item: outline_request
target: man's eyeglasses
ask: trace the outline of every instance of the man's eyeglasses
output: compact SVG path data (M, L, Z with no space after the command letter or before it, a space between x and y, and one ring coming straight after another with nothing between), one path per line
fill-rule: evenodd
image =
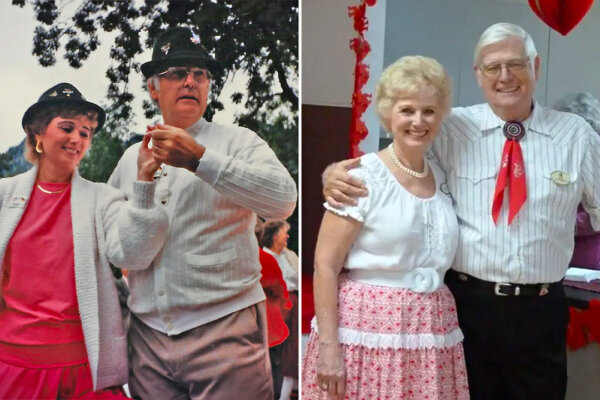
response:
M480 66L479 68L486 77L494 79L498 78L501 74L502 68L506 68L510 73L515 74L520 74L526 70L529 62L528 58L524 59L511 60L506 62L500 63L494 63Z
M208 82L212 79L212 74L208 70L204 69L198 68L191 69L186 67L169 67L168 69L156 75L165 78L168 80L177 82L185 80L189 74L192 74L194 81L199 84L203 84Z

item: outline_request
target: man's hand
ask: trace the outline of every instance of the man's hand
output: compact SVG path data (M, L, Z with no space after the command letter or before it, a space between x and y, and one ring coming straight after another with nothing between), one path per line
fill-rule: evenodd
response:
M145 134L138 153L137 163L138 169L137 179L145 181L153 181L154 174L161 165L153 156L153 150L148 147L149 142L151 138L151 134Z
M326 168L322 175L323 189L323 194L327 202L333 207L339 208L345 205L354 205L358 204L357 198L367 196L368 194L366 187L363 182L349 174L348 170L356 167L360 165L360 158L354 158L332 164Z
M153 145L153 152L155 160L161 163L180 168L184 168L195 173L198 162L204 154L205 147L199 144L184 130L173 126L161 124L156 124L156 127L149 127L149 131L152 137Z

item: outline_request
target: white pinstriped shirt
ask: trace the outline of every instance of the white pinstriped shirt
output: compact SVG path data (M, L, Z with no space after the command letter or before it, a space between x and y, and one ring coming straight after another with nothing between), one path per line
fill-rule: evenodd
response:
M491 216L491 207L505 138L502 132L503 121L495 115L487 103L464 108L454 108L442 127L432 147L433 153L446 173L447 181L441 188L452 196L459 221L459 244L452 268L488 281L522 283L554 282L563 278L572 255L574 244L574 230L577 205L582 200L595 228L600 228L600 138L584 120L576 115L554 111L536 104L530 117L523 123L527 131L521 142L525 166L527 186L527 200L511 224L507 225L508 193L504 193L504 204L496 227ZM561 172L568 174L568 183L561 185L556 175Z
M169 229L165 244L148 269L129 273L131 295L127 303L131 310L145 323L153 328L170 335L175 335L212 321L266 299L260 283L260 266L258 258L258 243L254 233L256 214L269 218L285 219L294 211L297 193L294 181L264 140L248 129L208 122L201 119L186 131L206 148L195 174L185 169L166 166L156 176L155 202L166 210L169 217ZM137 173L136 163L139 143L128 148L109 179L110 184L120 189L130 198L132 185Z

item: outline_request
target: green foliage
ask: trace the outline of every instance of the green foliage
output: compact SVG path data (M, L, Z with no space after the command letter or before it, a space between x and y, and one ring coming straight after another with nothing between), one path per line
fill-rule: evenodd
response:
M25 140L22 140L18 145L10 147L5 153L0 154L0 177L8 177L16 175L26 171L30 169L32 165L24 159Z
M138 77L140 63L145 61L138 56L146 49L151 48L156 37L168 27L180 25L193 27L200 35L203 44L221 65L221 71L213 71L212 95L206 118L210 120L215 111L223 109L223 105L217 98L226 80L237 70L244 70L249 77L245 94L233 93L232 102L245 105L245 111L237 117L239 123L253 130L259 122L269 122L273 110L284 111L292 120L298 109L297 83L298 71L298 0L181 0L165 2L158 0L82 0L71 15L64 15L67 9L65 2L58 7L55 0L13 0L11 4L22 7L30 3L40 24L35 28L33 53L43 67L55 65L57 53L63 48L63 56L73 68L79 68L99 44L98 36L102 31L116 34L109 53L114 63L105 73L110 82L107 97L112 104L111 111L117 120L129 121L132 116L131 102L134 96L128 89L131 73ZM156 107L147 100L144 107L149 118L156 114Z
M54 65L60 52L72 68L80 68L100 44L99 36L109 32L115 40L111 43L110 56L113 62L105 73L109 82L108 93L107 123L104 130L95 134L92 147L80 165L80 173L89 180L106 181L126 147L140 137L131 139L129 125L133 117L132 102L134 96L130 89L132 76L137 81L136 85L145 86L139 67L146 60L141 57L142 52L151 48L157 36L171 26L189 26L199 33L203 45L220 64L221 69L213 72L214 77L211 86L211 96L205 118L210 121L215 112L224 109L223 103L218 100L223 85L238 71L242 70L248 78L244 93L236 92L231 95L231 103L244 105L244 110L235 117L237 123L258 133L265 139L298 183L298 0L98 0L63 1L49 0L12 0L12 4L19 7L31 6L39 23L33 33L33 54L41 65L48 67ZM144 109L147 118L153 118L159 111L151 101L145 100ZM293 228L298 228L297 210L290 220ZM292 234L292 248L296 250L297 239Z
M259 123L255 131L268 143L280 160L287 168L295 182L298 182L298 134L297 117L290 121L284 116L280 115L271 123ZM290 237L288 241L288 247L292 250L298 253L298 235L297 237L299 223L298 206L295 211L287 220L291 227L290 232Z
M86 155L81 161L79 167L80 174L85 178L95 182L106 182L112 173L125 149L124 143L118 137L110 135L107 131L103 129L94 135L91 146Z
M0 174L2 174L10 168L10 164L12 160L13 157L8 153L2 153L4 154L0 154Z
M290 121L285 117L280 115L271 123L267 123L263 122L259 124L255 130L269 145L273 150L281 161L286 167L296 182L298 182L298 136L297 117Z

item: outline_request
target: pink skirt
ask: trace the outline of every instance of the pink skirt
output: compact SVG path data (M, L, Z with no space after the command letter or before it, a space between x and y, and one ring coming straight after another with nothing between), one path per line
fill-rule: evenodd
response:
M346 390L345 399L358 399L469 400L467 377L462 342L462 333L459 329L454 299L448 288L444 285L433 293L417 293L407 289L369 285L351 280L340 275L338 301L339 317L339 338L342 345L346 367ZM302 378L302 398L306 400L332 400L334 398L317 386L318 343L318 330L314 321L303 363Z

